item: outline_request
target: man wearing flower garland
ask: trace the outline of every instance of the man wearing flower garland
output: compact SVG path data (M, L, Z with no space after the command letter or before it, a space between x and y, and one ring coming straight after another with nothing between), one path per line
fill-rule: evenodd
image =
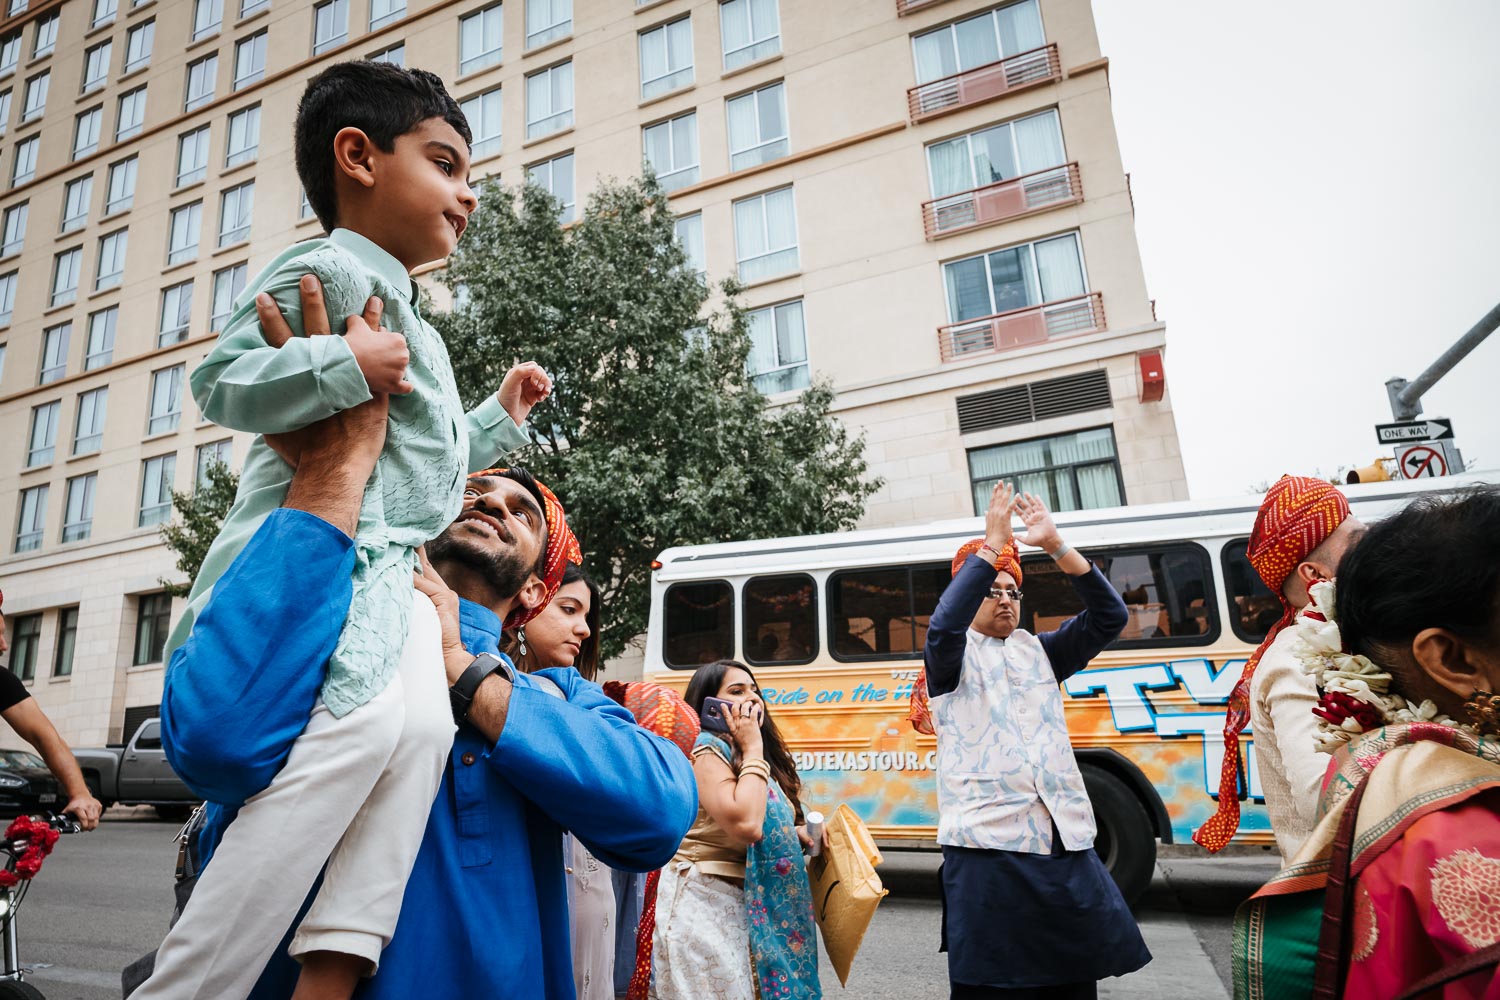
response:
M1295 631L1287 627L1308 603L1311 584L1334 577L1341 560L1364 528L1351 514L1347 499L1328 482L1314 478L1285 475L1268 490L1257 515L1247 550L1248 558L1267 587L1280 598L1284 613L1249 658L1230 698L1224 734L1225 746L1217 813L1194 835L1194 840L1212 852L1225 846L1238 828L1240 792L1244 785L1238 738L1249 721L1253 732L1259 770L1274 834L1284 862L1289 862L1316 824L1318 794L1328 758L1316 751L1318 691L1292 652Z

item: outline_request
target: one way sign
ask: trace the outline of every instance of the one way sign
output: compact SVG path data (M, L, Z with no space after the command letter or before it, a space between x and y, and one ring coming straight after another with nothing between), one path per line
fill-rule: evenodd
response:
M1451 419L1443 418L1433 418L1376 425L1377 437L1380 444L1398 444L1411 442L1440 441L1452 440L1454 436Z

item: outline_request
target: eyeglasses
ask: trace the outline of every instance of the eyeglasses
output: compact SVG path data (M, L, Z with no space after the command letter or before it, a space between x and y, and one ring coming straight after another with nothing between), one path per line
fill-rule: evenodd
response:
M1017 603L1021 601L1023 595L1021 590L1014 588L993 587L988 590L989 598L997 600L1007 596L1012 602Z

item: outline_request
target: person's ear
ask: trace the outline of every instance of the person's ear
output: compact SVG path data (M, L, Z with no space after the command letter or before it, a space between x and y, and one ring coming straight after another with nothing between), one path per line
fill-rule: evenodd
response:
M340 174L367 188L374 186L374 156L376 148L374 143L363 130L353 127L344 127L334 136L333 146L336 174Z
M1332 579L1334 574L1332 569L1317 563L1304 561L1298 564L1294 572L1304 589L1310 588L1312 584L1322 580Z
M534 574L531 574L517 595L517 600L529 611L536 609L544 604L547 596L546 584Z
M1453 632L1444 628L1428 628L1419 632L1412 641L1412 654L1419 668L1435 682L1466 701L1478 690L1494 691L1499 678L1487 676L1489 672L1474 658L1472 648Z

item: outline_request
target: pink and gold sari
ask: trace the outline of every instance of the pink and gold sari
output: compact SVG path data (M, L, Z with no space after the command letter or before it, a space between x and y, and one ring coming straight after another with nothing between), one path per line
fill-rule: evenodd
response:
M1377 729L1334 754L1325 778L1318 825L1293 862L1239 908L1232 941L1236 1000L1286 1000L1315 997L1397 998L1428 977L1476 959L1500 942L1500 744L1443 726L1422 723ZM1352 888L1342 923L1342 944L1331 954L1324 936L1323 968L1347 969L1330 992L1315 993L1315 975L1331 872L1338 883L1334 846L1346 808L1361 782L1365 783L1348 847L1348 875ZM1444 1000L1500 1000L1500 973L1492 962L1423 995Z

